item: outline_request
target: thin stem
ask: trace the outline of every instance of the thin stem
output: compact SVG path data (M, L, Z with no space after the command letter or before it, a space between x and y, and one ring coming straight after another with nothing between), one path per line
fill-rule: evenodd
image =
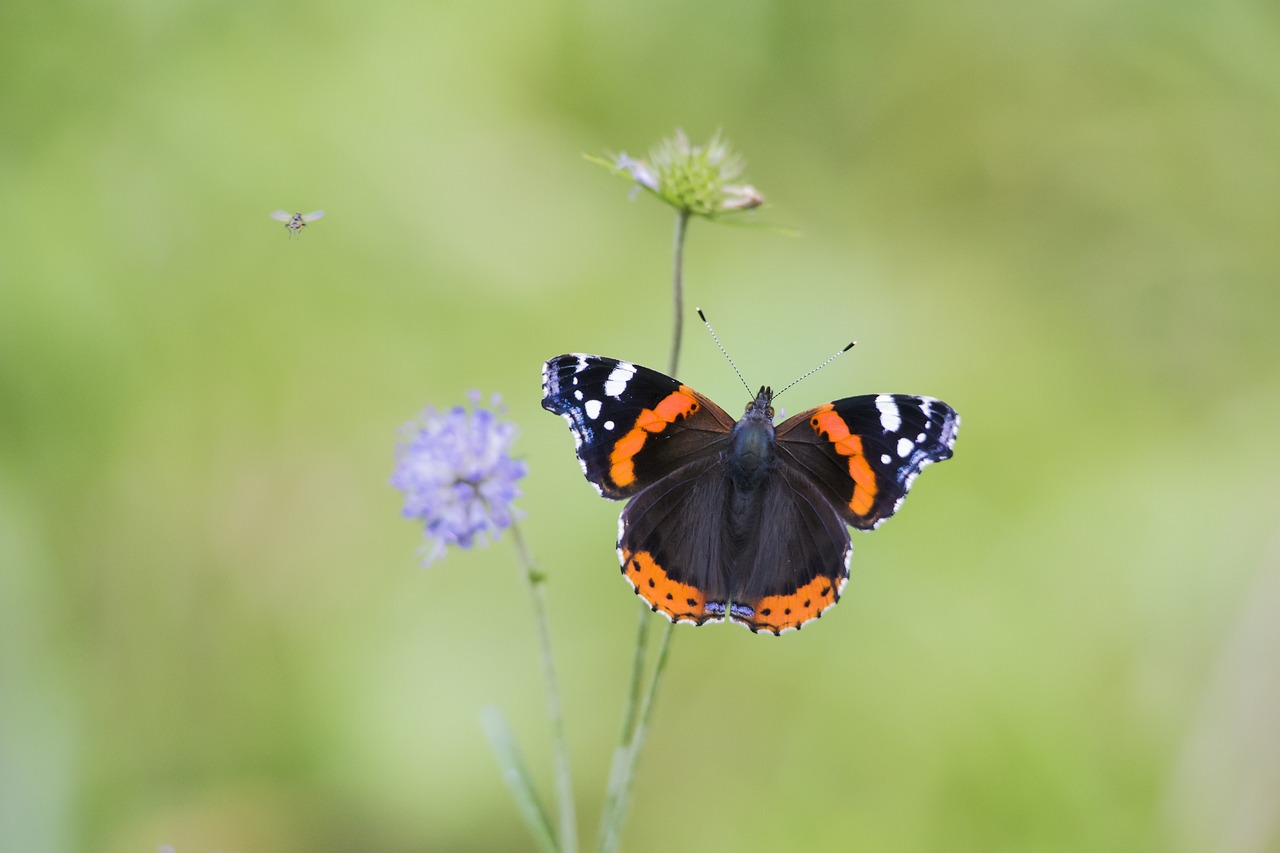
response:
M552 744L557 803L559 812L558 842L561 853L576 853L578 845L575 808L569 758L564 728L562 705L553 657L545 591L545 578L535 567L533 560L517 524L513 521L510 529L529 587L534 606L535 618L548 694L548 712L552 733Z
M618 744L613 753L601 815L598 840L598 848L604 851L608 839L618 833L612 824L617 805L625 785L624 773L630 768L628 760L636 727L636 720L642 704L643 675L648 642L649 627L652 622L652 610L643 601L638 599L638 615L636 644L633 658L623 722Z
M644 602L639 600L636 650L634 655L627 703L624 714L624 718L619 745L625 747L629 744L635 727L635 722L641 699L642 677L648 642L647 638L651 622L652 612Z
M600 844L600 853L612 853L617 850L621 830L628 808L635 775L635 768L642 748L658 690L667 661L675 623L669 622L664 627L660 641L657 660L642 701L630 743L622 755L622 764L618 773L619 788L611 803L606 803L607 809Z
M673 242L673 290L674 312L674 330L669 375L674 377L677 373L681 347L683 324L683 250L690 213L685 209L680 209L677 213Z

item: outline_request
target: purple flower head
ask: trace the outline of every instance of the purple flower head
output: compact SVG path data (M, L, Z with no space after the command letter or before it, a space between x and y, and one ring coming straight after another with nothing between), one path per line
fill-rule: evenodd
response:
M459 405L443 413L429 406L416 421L406 424L397 452L397 464L390 483L406 495L402 515L423 522L426 543L421 554L425 566L442 557L449 544L469 549L475 541L485 544L514 522L517 512L512 502L521 495L516 483L526 472L525 462L511 458L508 451L516 435L515 425L498 417L505 411L496 394L491 401L494 412L480 407L480 392L469 392L472 410Z

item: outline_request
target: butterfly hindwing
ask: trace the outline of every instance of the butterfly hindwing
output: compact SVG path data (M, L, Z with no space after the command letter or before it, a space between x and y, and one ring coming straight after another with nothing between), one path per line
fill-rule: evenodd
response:
M719 442L725 440L734 421L712 401L664 374L621 360L585 354L567 354L548 360L543 367L543 408L560 415L568 422L585 476L603 496L613 499L628 498Z
M960 420L958 414L948 404L930 397L882 394L845 398L796 415L778 426L776 433L780 454L805 471L850 525L862 529L872 529L896 512L917 475L926 465L951 458Z
M633 498L621 515L618 549L623 575L650 607L672 620L700 624L730 619L752 629L776 634L802 626L836 603L846 581L851 544L846 523L808 478L781 466L749 495L737 493L724 465L716 457L705 457L675 470Z
M851 542L846 522L809 478L788 466L778 466L769 480L761 487L759 519L744 531L743 545L735 559L735 574L729 617L755 632L766 631L775 634L804 626L837 602L849 576Z
M728 542L723 510L727 497L728 481L716 455L708 455L677 468L632 499L623 510L619 522L618 556L624 577L653 610L660 612L672 621L697 624L723 620L729 591L727 567Z

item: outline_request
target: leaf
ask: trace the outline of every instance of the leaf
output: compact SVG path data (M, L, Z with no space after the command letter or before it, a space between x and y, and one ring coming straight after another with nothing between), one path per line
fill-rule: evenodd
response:
M503 779L515 799L517 810L539 849L547 853L560 853L546 812L538 798L528 771L521 757L512 732L501 710L494 706L488 706L481 710L481 721L501 770Z

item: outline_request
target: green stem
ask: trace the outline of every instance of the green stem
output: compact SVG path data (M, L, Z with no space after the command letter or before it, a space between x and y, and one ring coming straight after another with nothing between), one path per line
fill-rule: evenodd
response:
M669 375L673 377L677 374L680 354L683 328L683 249L690 214L688 210L680 209L677 214L673 243L673 289L674 311L674 330Z
M548 712L552 733L552 745L557 801L559 814L558 839L560 853L576 853L578 847L575 808L569 758L565 735L562 706L552 651L545 590L545 578L535 567L533 560L517 524L513 521L511 529L514 542L524 569L534 606L536 623L548 694Z
M674 626L674 622L669 622L664 627L660 641L657 660L642 701L629 744L620 754L621 764L616 773L618 789L614 797L607 801L599 848L602 853L612 853L617 850L621 830L628 808L635 775L635 768L643 746L657 693L667 663Z
M601 815L598 842L599 849L606 850L606 840L618 834L613 822L618 802L626 785L623 774L628 770L628 759L636 726L636 719L642 704L642 693L644 666L647 649L649 628L652 623L652 610L643 601L638 599L638 612L637 633L623 722L618 744L613 753Z
M634 654L627 702L619 745L625 748L630 742L635 726L636 715L641 701L642 678L648 642L647 638L652 619L652 611L643 601L639 601L636 650Z

